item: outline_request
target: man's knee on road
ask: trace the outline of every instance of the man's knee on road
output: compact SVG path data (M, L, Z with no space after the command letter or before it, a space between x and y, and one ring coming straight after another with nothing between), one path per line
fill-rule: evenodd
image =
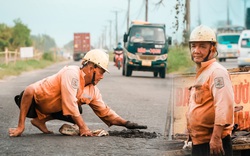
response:
M23 101L23 98L28 98L32 99L34 95L35 91L35 87L33 85L29 85L24 91L22 99Z
M35 110L36 106L36 104L34 99L35 87L34 89L33 85L28 86L24 91L22 91L20 95L15 96L15 101L19 108L21 109L21 105L25 105L29 104L30 105L28 109L28 113L27 113L26 117L32 118L36 118L37 116L37 114Z

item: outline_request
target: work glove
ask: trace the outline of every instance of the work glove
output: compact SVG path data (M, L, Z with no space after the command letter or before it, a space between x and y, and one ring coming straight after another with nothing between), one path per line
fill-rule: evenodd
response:
M132 123L134 122L127 121L125 125L126 128L129 129L147 129L147 126L145 125L139 125L136 123Z

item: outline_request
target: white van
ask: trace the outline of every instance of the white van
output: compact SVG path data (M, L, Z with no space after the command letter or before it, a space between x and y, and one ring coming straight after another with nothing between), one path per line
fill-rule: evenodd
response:
M225 63L226 59L230 59L237 58L238 56L237 52L238 50L238 44L239 38L241 33L233 32L224 32L226 33L221 33L217 34L217 42L218 58L220 62L223 61L224 61Z
M246 66L250 66L250 30L245 30L241 32L240 38L238 44L238 66L241 67Z

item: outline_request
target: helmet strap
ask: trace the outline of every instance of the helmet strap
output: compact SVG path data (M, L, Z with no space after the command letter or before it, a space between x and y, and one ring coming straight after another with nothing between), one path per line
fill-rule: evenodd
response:
M215 47L215 45L212 41L211 45L212 43L212 46L209 51L209 52L202 62L204 62L208 61L208 58L212 50L214 51L215 49L214 45ZM217 54L218 56L218 53L216 49Z
M205 58L204 58L202 62L204 62L208 61L208 58L211 52L211 50L209 50L209 52Z
M95 85L95 78L96 72L94 71L92 78L92 84ZM94 68L97 68L97 65L95 63Z
M96 72L94 72L92 78L92 82L91 82L94 86L95 84L95 76Z

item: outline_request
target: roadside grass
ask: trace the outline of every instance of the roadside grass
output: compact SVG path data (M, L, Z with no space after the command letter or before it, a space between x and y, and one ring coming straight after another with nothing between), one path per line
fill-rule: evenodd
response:
M181 47L172 47L169 49L168 58L168 67L167 72L170 73L186 73L193 72L195 64L192 62L189 49L187 48L189 47L185 47L179 46Z
M112 63L114 59L114 55L113 51L112 51L108 53L109 55L109 61L112 61Z
M57 62L63 61L65 59L60 58L54 59L46 54L44 55L43 55L42 59L38 60L34 59L24 60L20 60L15 63L13 62L9 62L8 65L4 64L0 64L0 79L3 79L4 77L11 76L16 76L21 74L22 72L27 71L31 71L37 69L41 69L51 65Z

